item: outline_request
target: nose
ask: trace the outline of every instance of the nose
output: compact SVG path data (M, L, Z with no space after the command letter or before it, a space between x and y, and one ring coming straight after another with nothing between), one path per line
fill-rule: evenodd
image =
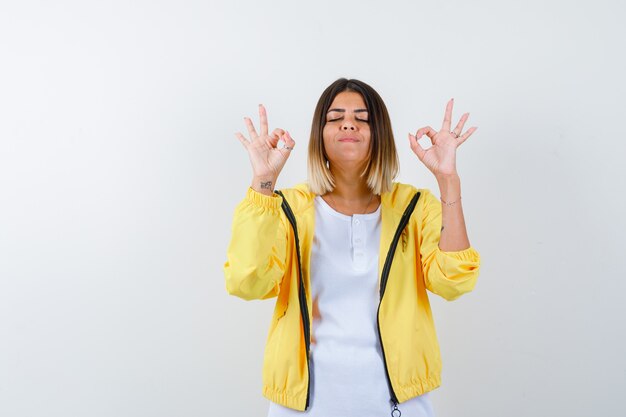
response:
M341 127L341 129L345 131L349 130L354 131L356 130L356 127L352 121L346 118L344 121L344 122Z

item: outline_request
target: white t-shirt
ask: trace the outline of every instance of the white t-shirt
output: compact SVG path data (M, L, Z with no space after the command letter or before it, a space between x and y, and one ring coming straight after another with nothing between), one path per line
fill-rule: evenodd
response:
M311 257L311 294L313 302L313 317L310 348L311 386L309 408L304 412L288 408L270 401L268 417L291 417L304 415L319 417L374 417L389 416L392 408L377 330L377 311L379 300L379 282L378 271L381 218L380 207L372 213L349 216L335 211L319 196L315 196L315 229ZM428 392L398 405L403 417L434 417Z

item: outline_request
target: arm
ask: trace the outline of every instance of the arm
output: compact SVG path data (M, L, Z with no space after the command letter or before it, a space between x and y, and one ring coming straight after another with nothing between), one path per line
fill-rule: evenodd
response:
M442 223L442 204L430 191L425 190L423 197L422 216L419 226L419 257L424 276L426 288L430 291L450 301L456 299L474 288L479 273L480 255L474 248L468 245L465 249L459 249L443 250L441 242L444 238L441 231ZM454 235L454 230L449 234L448 238Z
M273 193L276 181L295 143L287 131L277 128L269 135L266 108L260 104L259 113L261 132L257 132L249 117L244 118L249 134L249 139L239 132L235 134L248 153L253 169L253 180L243 201L239 203L235 210L232 226L232 235L227 251L227 260L224 265L227 293L248 300L269 298L278 295L285 269L287 241L286 221L281 211L282 197ZM286 144L284 148L277 148L280 139Z
M441 237L439 243L439 249L446 251L459 251L470 247L460 198L461 194L460 179L458 175L452 175L450 176L441 176L437 177L441 198L450 205L442 203L442 216Z
M452 98L447 104L441 130L437 132L430 126L420 128L415 135L409 134L410 147L418 157L435 176L438 182L442 200L450 204L443 204L429 192L424 193L419 249L426 287L432 292L437 294L448 300L452 300L473 289L478 275L480 260L478 252L469 245L460 198L460 181L456 168L456 149L476 131L477 127L472 127L461 135L470 113L464 113L455 128L451 130L452 109L454 100ZM427 149L422 148L418 141L425 133L430 138L432 146Z
M235 210L232 226L232 235L227 251L227 260L224 265L225 282L228 293L246 300L271 298L278 295L285 270L287 239L286 234L286 226L281 215L281 209L282 197L275 194L269 196L256 191L251 186L247 191L245 198L238 205Z

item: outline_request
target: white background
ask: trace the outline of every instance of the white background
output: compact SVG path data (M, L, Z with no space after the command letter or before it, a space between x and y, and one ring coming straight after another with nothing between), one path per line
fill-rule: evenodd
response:
M222 271L234 207L243 197L252 177L248 156L233 132L244 131L243 115L258 120L257 103L267 105L271 127L288 128L298 143L279 179L278 188L291 186L306 179L306 148L314 105L325 87L339 77L362 79L380 92L390 112L401 161L400 181L438 191L433 178L409 149L406 134L428 124L439 130L447 99L455 97L454 123L467 110L478 131L458 149L458 164L470 241L482 256L481 275L475 291L452 303L431 295L444 363L443 385L432 396L438 417L625 416L626 380L624 237L625 81L625 4L620 1L492 1L420 2L338 1L223 2L180 1L2 1L0 16L0 415L8 417L43 416L264 416L268 403L261 395L262 356L274 300L247 302L227 295Z

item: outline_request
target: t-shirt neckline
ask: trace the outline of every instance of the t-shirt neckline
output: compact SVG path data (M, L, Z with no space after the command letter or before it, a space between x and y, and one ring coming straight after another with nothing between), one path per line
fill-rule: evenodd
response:
M341 213L332 208L320 195L316 195L315 199L318 203L320 207L328 213L336 217L346 220L350 221L357 218L364 220L368 220L378 218L380 214L382 204L379 204L377 208L374 212L362 214L358 214L348 215Z

